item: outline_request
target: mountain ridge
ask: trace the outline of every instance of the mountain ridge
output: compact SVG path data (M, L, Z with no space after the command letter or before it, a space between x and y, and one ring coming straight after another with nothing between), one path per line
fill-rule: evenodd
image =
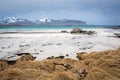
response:
M47 26L52 25L56 25L60 26L58 25L63 26L65 26L72 25L70 26L75 25L86 25L86 22L81 20L77 20L67 19L58 19L58 20L46 18L35 20L37 21L33 21L26 19L19 18L13 17L7 17L5 18L0 18L0 26L5 26L3 25L7 26L11 26L18 25L18 26L23 25L47 25Z

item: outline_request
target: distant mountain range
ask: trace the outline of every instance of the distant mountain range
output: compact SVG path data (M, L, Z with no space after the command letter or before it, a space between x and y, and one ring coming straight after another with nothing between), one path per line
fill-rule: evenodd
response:
M35 21L27 20L29 19L24 19L13 17L7 17L5 18L0 18L0 25L3 26L3 25L7 26L11 26L11 25L15 26L18 25L16 26L27 25L47 25L45 26L53 25L57 25L60 26L58 25L63 26L68 26L81 25L86 25L86 22L85 21L77 20L70 20L66 19L56 20L47 18L39 19Z

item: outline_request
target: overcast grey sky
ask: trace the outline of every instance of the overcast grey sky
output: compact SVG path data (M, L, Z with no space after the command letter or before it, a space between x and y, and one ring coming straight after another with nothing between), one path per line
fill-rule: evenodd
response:
M89 24L116 24L116 25L120 24L120 0L0 0L0 17L15 16L15 17L26 18L33 20L46 17L54 19L77 19L86 21Z

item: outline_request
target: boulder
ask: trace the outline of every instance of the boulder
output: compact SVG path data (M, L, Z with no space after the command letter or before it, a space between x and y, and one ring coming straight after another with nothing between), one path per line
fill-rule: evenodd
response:
M113 34L117 37L120 37L120 33L115 33Z
M82 29L77 28L73 28L75 29L72 29L71 33L81 33L82 31Z
M88 31L77 28L75 28L70 32L72 33L76 33L85 34L92 35L96 33L95 31Z

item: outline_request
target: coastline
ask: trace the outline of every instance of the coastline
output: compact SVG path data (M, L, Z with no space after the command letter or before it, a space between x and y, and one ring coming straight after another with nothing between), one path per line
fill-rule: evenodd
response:
M6 58L6 59L11 56L14 56L10 59L15 59L18 57L13 55L17 54L15 53L30 53L34 56L37 57L36 60L42 60L47 58L48 57L54 56L58 56L62 55L67 57L68 58L76 59L76 56L75 56L77 52L87 52L102 51L110 49L114 49L120 46L119 44L120 44L119 38L115 38L113 33L115 32L112 32L108 31L113 29L82 29L84 30L91 31L95 31L98 33L93 35L77 34L72 34L70 33L71 29L55 29L53 30L45 30L27 31L23 32L23 31L10 32L6 32L0 33L0 48L1 46L0 53L0 58ZM67 31L67 33L63 33L61 32L62 30ZM70 56L65 56L68 55Z
M13 32L15 31L9 32L9 31L1 33L0 34L0 76L2 80L6 80L10 79L15 80L21 79L22 80L37 80L35 79L46 80L48 79L51 80L99 80L103 79L110 80L110 79L115 80L119 80L120 78L119 72L120 73L119 67L120 69L119 60L120 52L120 48L118 48L120 45L120 39L119 37L115 37L114 33L118 31L119 33L119 30L109 29L82 29L84 30L91 31L95 31L95 34L90 35L86 34L82 34L78 33L74 34L71 33L71 29L60 29L58 30L47 30L27 31L19 31Z

